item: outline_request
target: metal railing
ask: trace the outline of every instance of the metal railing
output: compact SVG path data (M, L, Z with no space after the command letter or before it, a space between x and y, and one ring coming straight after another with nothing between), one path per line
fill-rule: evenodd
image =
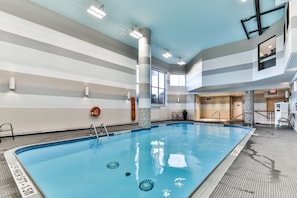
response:
M97 138L97 140L99 140L99 136L97 132L96 128L94 124L91 124L90 127L90 134L92 134L92 130L93 130Z
M274 112L272 111L263 111L255 110L256 113L264 117L268 120L272 120L274 117ZM263 114L262 112L267 113L265 114L269 114L267 115Z
M91 124L90 127L90 134L94 134L92 132L93 130L97 138L98 141L99 139L99 135L97 131L96 126L93 124ZM108 137L109 137L109 133L108 132L105 124L103 122L100 127L102 133L104 133L105 132L107 136ZM103 130L104 128L104 132Z
M109 137L109 133L108 132L105 124L103 122L100 127L101 128L101 132L103 132L103 127L105 131L105 132L107 136L108 137Z
M244 112L238 115L233 117L233 121L234 120L239 117L244 116L247 114L251 114L251 115L254 113L250 112ZM250 124L251 127L253 127L253 121L249 122L251 123L247 123Z
M218 119L219 122L220 120L220 113L221 112L217 111L212 114L212 118L217 119ZM218 114L218 118L215 118L214 115L215 115Z

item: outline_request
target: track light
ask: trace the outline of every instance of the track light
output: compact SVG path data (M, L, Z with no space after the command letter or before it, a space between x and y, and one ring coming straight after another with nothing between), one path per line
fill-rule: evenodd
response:
M163 53L163 57L168 58L172 57L172 55L169 51L168 49L167 51Z
M179 65L185 65L186 64L182 59L181 57L178 62Z
M130 32L130 36L134 37L134 38L138 39L144 36L137 30L132 29L132 32Z
M104 9L104 5L102 4L100 7L97 2L93 1L90 3L90 7L87 10L87 12L100 19L101 19L106 16L106 14L103 9Z

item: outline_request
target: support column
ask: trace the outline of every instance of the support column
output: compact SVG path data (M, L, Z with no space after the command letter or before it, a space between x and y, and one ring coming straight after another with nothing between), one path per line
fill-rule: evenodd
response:
M245 100L244 119L245 123L251 124L251 127L253 127L254 123L254 91L252 90L247 90L249 91L245 91Z
M151 91L150 87L151 79L151 45L150 47L151 41L151 34L150 29L146 28L144 28L139 31L142 33L143 37L138 40L138 52L139 74L139 104L138 106L139 126L143 128L150 128L151 126Z

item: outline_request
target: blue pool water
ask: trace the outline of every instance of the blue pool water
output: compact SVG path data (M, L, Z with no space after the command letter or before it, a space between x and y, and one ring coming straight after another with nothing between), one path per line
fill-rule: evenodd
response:
M94 138L88 138L67 142L26 147L16 151L17 156L37 185L48 198L83 197L116 197L145 198L160 197L181 198L189 196L191 193L249 132L249 128L199 124L172 124L115 136L105 137L98 141Z

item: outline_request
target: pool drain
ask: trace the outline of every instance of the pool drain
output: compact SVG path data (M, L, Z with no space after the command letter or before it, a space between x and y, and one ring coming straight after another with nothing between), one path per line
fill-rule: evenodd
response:
M141 181L139 185L139 188L143 191L148 191L152 190L152 189L154 186L154 182L151 180L147 179L142 181Z
M107 168L111 169L115 169L119 167L119 162L115 161L111 162L106 165L107 167Z

